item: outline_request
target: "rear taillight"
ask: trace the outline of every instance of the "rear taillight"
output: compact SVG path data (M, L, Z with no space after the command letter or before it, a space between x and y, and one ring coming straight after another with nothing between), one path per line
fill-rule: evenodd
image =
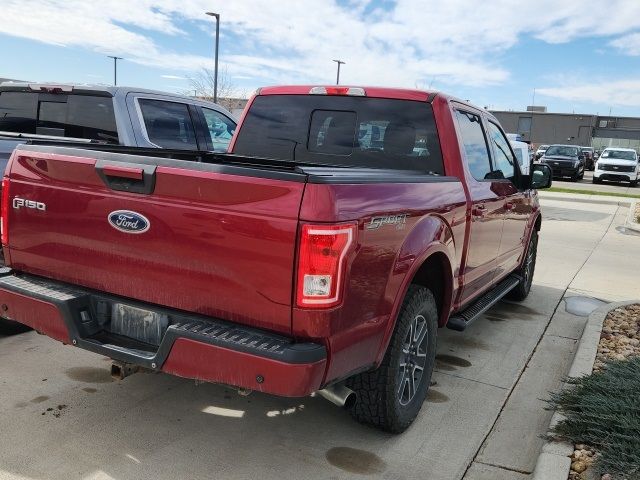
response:
M325 308L335 306L341 302L346 255L354 243L356 228L356 224L345 224L336 226L316 225L302 225L297 275L297 306L309 308Z
M3 246L8 245L8 216L10 208L9 201L9 191L10 187L9 178L5 177L2 181L1 203L0 208L1 208L0 219L0 232L1 242Z

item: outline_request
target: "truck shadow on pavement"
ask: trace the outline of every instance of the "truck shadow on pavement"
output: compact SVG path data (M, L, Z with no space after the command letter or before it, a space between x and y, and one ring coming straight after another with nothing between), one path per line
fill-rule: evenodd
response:
M3 381L4 399L12 399L11 404L2 406L3 441L0 445L0 478L84 479L279 478L344 478L348 474L363 474L381 478L408 479L448 464L452 479L464 470L477 451L562 298L563 290L537 285L523 304L500 303L463 333L440 329L437 363L430 394L416 422L404 435L394 436L355 423L345 411L318 397L285 399L254 392L248 396L239 396L231 387L203 384L162 374L137 374L115 382L108 377L109 363L102 357L81 355L76 363L50 361L57 378L49 378L32 396L46 398L39 402L9 395L14 378ZM457 451L451 460L433 453L441 451L444 444ZM24 335L38 344L52 341L31 332ZM0 353L7 342L17 343L19 339L0 338ZM21 353L25 357L42 354L38 350ZM410 462L418 454L420 462Z

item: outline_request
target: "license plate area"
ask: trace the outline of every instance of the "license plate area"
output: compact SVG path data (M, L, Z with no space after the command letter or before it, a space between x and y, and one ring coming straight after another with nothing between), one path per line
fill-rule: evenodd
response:
M110 319L107 330L111 333L127 337L152 345L159 346L168 326L169 320L168 315L149 310L120 303L112 303L109 305L110 315Z

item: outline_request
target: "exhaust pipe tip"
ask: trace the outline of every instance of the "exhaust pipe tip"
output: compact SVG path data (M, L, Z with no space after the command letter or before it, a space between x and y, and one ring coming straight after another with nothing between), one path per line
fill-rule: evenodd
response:
M316 392L322 397L340 407L346 408L350 408L354 406L357 400L357 396L355 392L343 384L334 384Z

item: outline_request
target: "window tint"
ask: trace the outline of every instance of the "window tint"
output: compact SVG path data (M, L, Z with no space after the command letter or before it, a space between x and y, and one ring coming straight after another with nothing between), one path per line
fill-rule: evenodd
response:
M636 160L636 154L634 151L618 150L607 150L602 153L601 157L604 158L620 159L627 160Z
M193 124L186 104L181 103L147 99L140 99L139 102L148 137L151 142L160 147L171 149L181 149L198 150Z
M38 94L34 93L20 92L2 92L0 95L0 131L6 131L36 134L36 128L38 101Z
M38 126L56 128L64 128L64 124L66 119L66 103L45 101L39 102Z
M226 152L236 127L236 123L221 113L208 108L202 108L202 109L210 136L214 151L219 152Z
M501 130L494 124L489 122L488 126L489 132L489 138L493 148L494 155L493 178L504 178L514 180L515 176L514 158L509 146L508 142Z
M518 120L518 132L519 134L523 134L530 133L531 129L532 121L532 117L520 117Z
M424 102L349 96L299 95L266 95L255 99L238 134L234 153L251 156L273 158L291 161L295 160L334 166L351 166L415 171L434 174L444 174L441 152L431 106Z
M547 156L557 155L558 156L565 156L578 157L578 149L577 147L558 145L553 145L548 148L545 152Z
M0 97L0 131L22 132L23 133L56 135L68 137L83 138L118 143L118 138L112 98L88 95L55 95L26 92L1 92Z
M108 97L77 95L68 96L65 135L69 137L84 138L106 141L113 143L118 143L118 138L116 122L112 98Z
M456 115L462 139L468 168L473 177L478 180L483 180L487 178L491 178L491 169L490 158L484 133L479 116L466 112L456 111Z
M356 116L355 112L328 111L317 110L312 113L311 124L308 145L308 151L313 152L336 155L352 155L354 146L354 136L356 125Z
M519 164L524 165L525 162L524 159L523 149L522 149L518 147L514 147L514 152L516 156L519 163Z

